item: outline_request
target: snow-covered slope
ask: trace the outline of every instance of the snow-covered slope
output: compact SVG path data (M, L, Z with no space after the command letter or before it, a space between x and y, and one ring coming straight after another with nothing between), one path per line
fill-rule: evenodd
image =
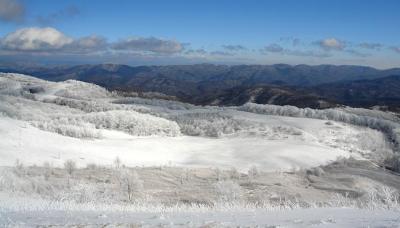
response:
M236 108L199 107L172 101L120 97L92 84L74 81L54 83L23 75L13 74L0 74L0 165L13 165L16 159L27 164L41 164L46 161L59 166L70 158L82 166L91 163L111 165L117 156L127 165L174 165L229 168L234 167L244 170L254 165L265 171L284 170L314 166L325 164L339 157L373 158L378 159L384 153L390 153L392 148L381 128L372 129L361 125L353 125L349 122L328 121L329 118L311 118L293 116L266 115L260 111L252 113L249 106ZM360 116L360 110L358 110L351 115ZM346 113L342 109L336 113Z

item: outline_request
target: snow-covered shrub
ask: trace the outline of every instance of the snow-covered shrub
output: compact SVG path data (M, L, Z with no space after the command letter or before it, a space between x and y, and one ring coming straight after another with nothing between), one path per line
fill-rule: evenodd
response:
M224 203L231 203L235 201L239 200L242 194L242 190L239 184L238 183L231 180L226 180L228 181L219 181L215 184L215 188L220 201Z
M102 136L100 131L96 130L94 125L89 123L82 122L76 123L67 118L56 118L46 121L37 121L31 122L32 125L42 130L53 132L66 136L78 138L87 138L91 139L96 138L101 138Z
M10 95L15 96L22 95L23 91L21 83L18 82L14 80L4 77L0 77L0 94L3 95ZM0 72L0 76L2 76L5 74L1 73Z
M0 172L0 191L4 192L25 194L31 197L35 195L42 196L51 196L54 194L54 190L52 186L41 176L35 176L31 177L30 175L20 175L16 174L13 170L3 169ZM30 173L26 169L25 172Z
M400 172L400 154L391 154L393 155L388 155L384 161L385 166L396 172Z
M354 140L354 144L358 146L356 147L359 148L363 150L368 150L372 152L380 152L375 154L383 153L389 150L390 150L390 146L385 137L381 132L376 131L369 129L364 129L366 130L357 134Z
M377 209L398 209L400 205L400 196L399 191L391 187L385 185L381 185L374 188L367 189L366 193L362 196L355 201L357 202L350 202L354 204L358 207L360 208ZM344 206L350 206L348 205L341 205Z
M101 191L101 187L97 185L81 182L77 182L79 183L74 183L68 191L64 191L56 198L60 198L65 201L70 201L80 203L89 203L98 202L100 197L104 196L99 194L99 191Z
M233 167L233 169L232 167L229 173L231 179L234 179L239 180L241 175L236 168Z

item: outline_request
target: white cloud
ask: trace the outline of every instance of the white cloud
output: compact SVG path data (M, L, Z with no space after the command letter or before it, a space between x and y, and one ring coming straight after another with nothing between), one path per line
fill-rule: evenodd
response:
M73 39L67 36L55 29L50 27L42 28L33 27L29 28L20 29L5 36L1 41L1 47L6 50L13 51L24 51L41 52L46 51L57 50L63 48L64 46L73 42Z
M335 38L328 38L317 42L318 45L325 50L343 50L346 46L345 42L337 39Z

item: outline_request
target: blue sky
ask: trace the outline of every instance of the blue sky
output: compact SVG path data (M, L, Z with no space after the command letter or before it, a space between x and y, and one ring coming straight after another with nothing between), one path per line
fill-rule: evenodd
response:
M0 0L0 61L33 62L44 64L72 64L110 62L134 65L151 64L187 64L204 62L234 64L272 64L277 63L300 64L346 64L367 65L380 68L400 67L400 0L379 0L342 0L330 1L326 0L226 1L103 1L84 0L76 1L32 0Z

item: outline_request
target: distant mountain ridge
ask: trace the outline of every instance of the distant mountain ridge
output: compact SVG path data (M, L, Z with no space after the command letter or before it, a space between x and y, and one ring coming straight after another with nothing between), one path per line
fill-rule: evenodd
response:
M156 92L176 97L182 101L198 104L229 105L239 105L251 100L258 103L288 104L303 107L323 108L338 104L344 104L363 107L377 105L398 105L398 81L396 75L400 75L400 68L381 70L370 67L345 65L340 66L332 65L297 65L293 66L285 64L265 65L236 65L232 66L207 64L159 66L133 66L113 64L100 64L98 65L83 65L48 68L40 67L10 67L0 66L0 71L7 72L21 73L52 81L61 81L73 79L97 84L111 90L118 90L128 92ZM352 89L359 92L348 93Z
M369 80L359 80L347 82L342 82L323 84L312 88L312 91L323 97L328 97L341 103L350 106L361 106L365 107L377 105L384 106L393 106L400 107L400 75L393 75L391 76Z

